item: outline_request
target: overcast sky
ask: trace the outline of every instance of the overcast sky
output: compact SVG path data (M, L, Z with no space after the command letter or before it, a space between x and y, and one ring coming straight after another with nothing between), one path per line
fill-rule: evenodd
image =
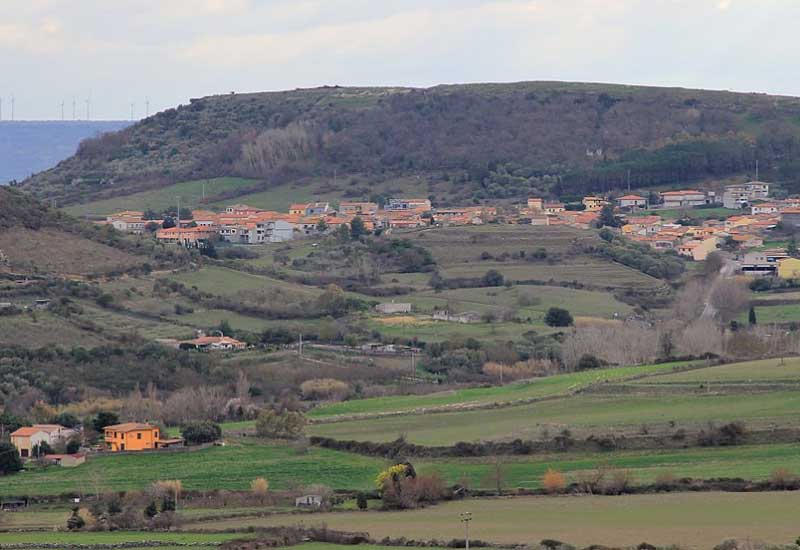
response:
M328 84L429 86L441 83L535 80L591 81L680 86L800 95L800 0L0 0L0 93L5 121L10 117L10 97L15 95L16 119L58 119L64 100L66 119L71 119L74 96L79 118L86 117L86 98L91 97L91 119L129 119L131 102L135 103L135 118L145 115L145 98L150 97L150 112L187 102L189 98L218 93L288 89Z

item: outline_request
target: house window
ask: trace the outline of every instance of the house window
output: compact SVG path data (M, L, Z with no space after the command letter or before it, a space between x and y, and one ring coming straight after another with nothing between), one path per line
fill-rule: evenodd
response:
M141 440L142 438L142 434L143 433L139 432L137 434L137 439Z
M154 436L157 440L159 437L159 432L157 431L154 432Z

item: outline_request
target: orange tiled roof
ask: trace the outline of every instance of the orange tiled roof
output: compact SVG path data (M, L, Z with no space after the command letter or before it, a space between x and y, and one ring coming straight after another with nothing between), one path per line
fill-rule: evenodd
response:
M109 430L119 432L127 432L140 430L144 430L157 429L156 427L145 423L130 422L114 425L105 426L104 430Z

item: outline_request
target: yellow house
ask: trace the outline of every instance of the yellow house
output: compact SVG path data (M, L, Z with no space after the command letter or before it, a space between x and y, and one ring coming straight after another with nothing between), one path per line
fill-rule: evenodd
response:
M308 203L304 204L294 204L290 205L289 210L289 215L306 215L306 210L308 207Z
M606 204L608 204L606 200L600 197L592 196L585 196L582 201L587 211L594 211L602 209Z
M792 258L786 258L778 261L778 276L782 279L800 279L800 259Z

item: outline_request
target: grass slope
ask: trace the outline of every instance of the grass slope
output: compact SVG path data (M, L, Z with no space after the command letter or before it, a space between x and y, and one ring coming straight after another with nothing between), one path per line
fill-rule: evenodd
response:
M415 396L395 396L346 401L322 406L314 409L309 413L313 417L325 417L339 415L376 414L451 405L462 405L503 402L565 394L600 382L624 380L633 377L668 372L674 369L686 367L692 364L685 362L614 368L595 371L587 371L551 376L513 384L483 388L474 388Z
M98 217L125 210L143 211L150 209L161 211L177 204L177 197L180 197L182 207L186 206L191 209L207 209L214 201L214 197L219 194L253 186L259 181L243 178L223 177L211 179L186 181L160 188L122 196L94 201L83 204L66 207L63 211L75 216L84 216ZM203 198L204 190L206 199Z
M440 539L463 538L463 525L458 521L459 513L472 512L471 537L498 543L529 544L547 538L560 540L583 547L593 544L621 547L634 546L644 541L661 546L676 545L693 548L710 548L729 537L755 538L777 544L791 544L797 537L796 509L800 504L800 493L685 493L612 497L535 497L464 500L408 512L352 512L321 514L301 521L306 524L325 524L332 529L369 532L374 538L409 536L409 526L413 524L413 539ZM256 519L232 519L203 524L209 529L240 527L249 525L268 526L299 524L298 518L289 515Z

